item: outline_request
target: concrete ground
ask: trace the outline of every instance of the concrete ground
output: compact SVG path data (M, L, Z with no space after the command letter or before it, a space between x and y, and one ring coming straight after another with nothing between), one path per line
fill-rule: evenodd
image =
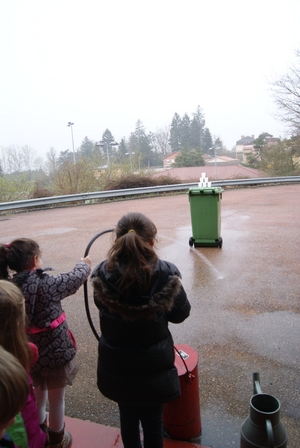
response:
M69 270L84 254L87 245L97 232L113 227L121 216L129 211L137 211L147 214L159 228L157 248L160 257L174 262L182 272L184 286L192 305L191 317L182 324L170 326L175 342L191 345L198 352L199 387L202 427L201 444L216 448L239 447L241 425L249 413L249 403L252 393L252 372L260 372L262 392L274 395L281 403L280 415L288 434L288 448L299 448L300 432L300 317L299 289L300 243L300 184L239 189L227 189L223 194L221 211L223 247L190 248L188 241L191 235L191 222L188 195L182 194L66 208L61 208L0 216L0 241L6 243L17 237L32 237L41 245L44 265L53 267L57 273ZM102 396L97 390L96 375L97 342L87 322L82 288L75 296L65 299L64 308L67 314L69 325L75 334L78 345L77 362L81 367L73 386L68 388L66 394L66 415L118 428L119 422L117 406ZM108 233L97 239L89 251L94 265L106 257L112 234ZM98 316L90 296L90 305L93 322L98 330Z
M66 429L72 434L73 441L72 442L72 448L100 448L123 448L123 445L119 428L106 426L101 424L75 418L67 417L66 415L65 420ZM164 442L164 448L210 448L210 447L184 441L174 440L165 437Z

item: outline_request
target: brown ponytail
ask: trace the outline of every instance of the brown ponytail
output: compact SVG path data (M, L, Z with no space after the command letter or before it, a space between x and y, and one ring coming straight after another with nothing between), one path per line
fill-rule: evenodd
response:
M119 293L127 296L130 292L130 288L134 285L138 285L140 289L144 290L149 286L152 272L157 260L157 256L151 244L150 243L155 241L157 232L157 228L151 220L141 213L131 212L121 218L116 227L116 240L114 244L111 248L108 255L107 267L108 271L114 271L118 264L123 274L117 285Z

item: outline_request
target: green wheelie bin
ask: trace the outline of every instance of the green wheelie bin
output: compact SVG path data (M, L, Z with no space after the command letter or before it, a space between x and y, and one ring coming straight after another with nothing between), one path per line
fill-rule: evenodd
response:
M194 187L189 189L188 193L189 197L192 228L192 236L189 240L189 245L197 247L204 246L213 246L221 248L223 243L222 237L220 236L221 226L221 202L223 189L220 187L198 188Z

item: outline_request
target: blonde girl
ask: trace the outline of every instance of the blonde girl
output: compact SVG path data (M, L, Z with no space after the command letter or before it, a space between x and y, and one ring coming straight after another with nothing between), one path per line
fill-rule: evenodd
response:
M0 280L0 344L9 352L17 358L20 363L27 372L27 379L29 391L25 404L21 410L21 414L15 423L8 428L8 432L11 436L14 442L19 447L44 448L46 440L46 434L40 428L35 396L29 371L36 358L36 347L29 344L25 331L25 322L26 318L25 311L25 301L21 291L17 286L8 281ZM25 434L19 429L25 427L26 432Z

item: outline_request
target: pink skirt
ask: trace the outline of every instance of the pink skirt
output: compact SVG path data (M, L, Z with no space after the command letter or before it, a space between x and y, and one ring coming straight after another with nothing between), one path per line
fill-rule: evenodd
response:
M40 386L41 390L46 390L53 389L62 388L68 385L72 385L74 379L79 369L73 360L61 367L50 369L45 373L37 372L32 372L31 375L33 382L34 387Z

